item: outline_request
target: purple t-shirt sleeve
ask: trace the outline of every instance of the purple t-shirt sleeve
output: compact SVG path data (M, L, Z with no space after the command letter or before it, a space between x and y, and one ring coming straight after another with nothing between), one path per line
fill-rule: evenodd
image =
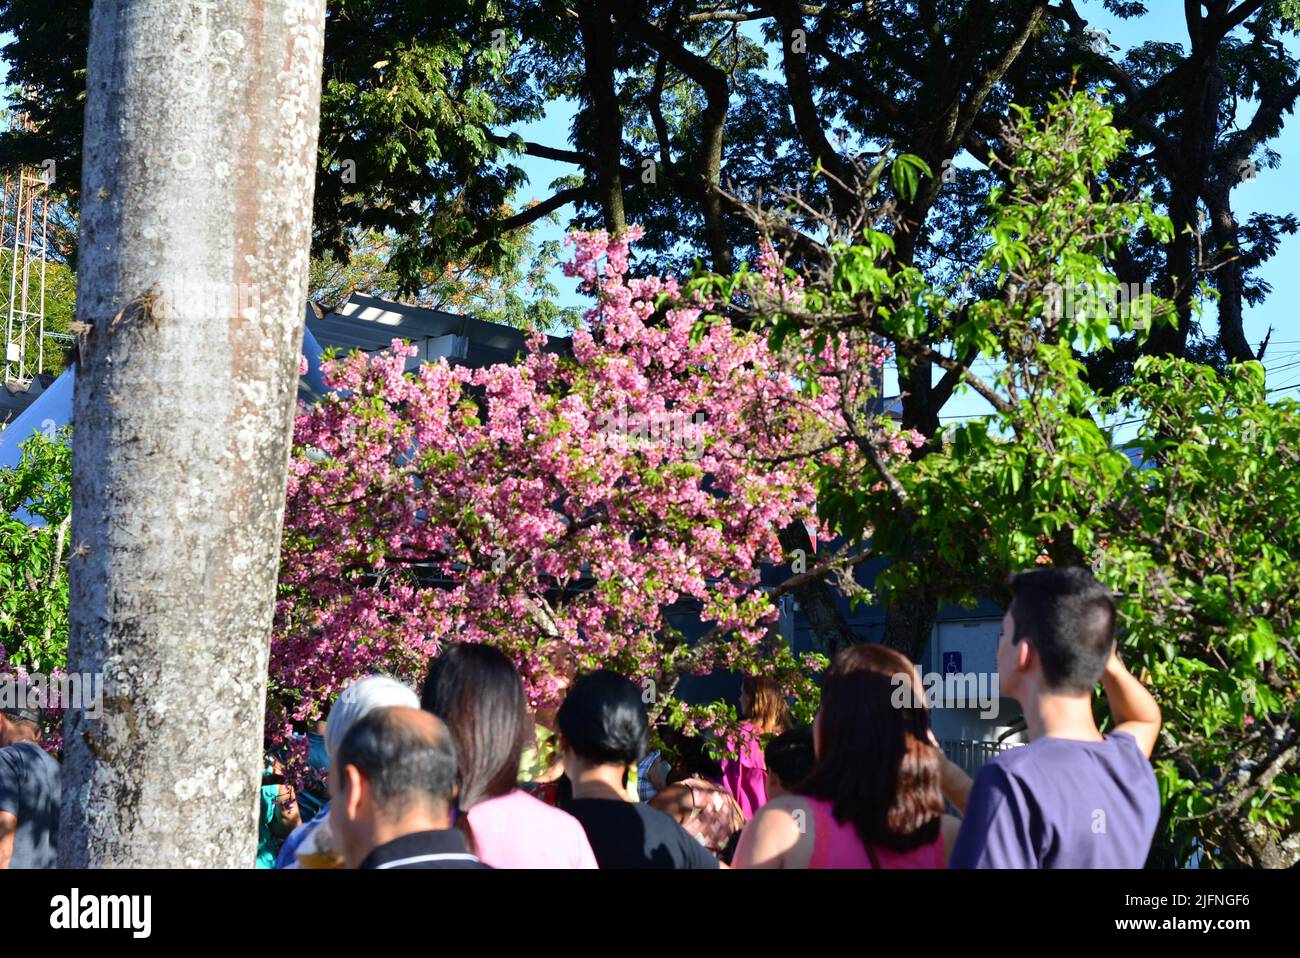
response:
M985 765L980 771L968 800L956 843L949 861L949 868L997 868L1018 869L1039 867L1039 856L1032 846L1029 804L1024 800L1017 782L995 762Z

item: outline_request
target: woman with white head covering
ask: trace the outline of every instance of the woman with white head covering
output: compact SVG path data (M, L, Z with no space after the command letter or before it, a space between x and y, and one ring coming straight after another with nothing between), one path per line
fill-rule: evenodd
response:
M357 680L341 693L330 710L326 731L326 749L331 761L346 734L357 721L372 710L394 706L420 708L419 696L407 686L386 675L373 675ZM337 857L328 830L329 807L327 803L311 821L298 827L286 839L276 860L276 868L317 867L339 867L335 862Z

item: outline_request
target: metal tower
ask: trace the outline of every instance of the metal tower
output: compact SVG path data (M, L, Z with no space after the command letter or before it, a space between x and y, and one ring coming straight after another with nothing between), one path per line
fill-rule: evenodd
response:
M0 358L4 365L5 386L25 387L42 371L43 357L48 214L47 201L49 184L47 170L34 167L23 167L17 173L5 176L0 209L0 263L5 267L0 274L0 322L4 322L4 350Z

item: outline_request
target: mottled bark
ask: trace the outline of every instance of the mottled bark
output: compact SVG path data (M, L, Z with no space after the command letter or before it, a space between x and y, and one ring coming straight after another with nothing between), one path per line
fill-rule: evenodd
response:
M103 674L102 716L75 707L66 716L60 860L64 867L252 867L256 848L267 659L306 290L322 61L324 0L231 0L217 5L180 0L98 0L93 8L89 56L77 308L82 340L75 395L69 670Z

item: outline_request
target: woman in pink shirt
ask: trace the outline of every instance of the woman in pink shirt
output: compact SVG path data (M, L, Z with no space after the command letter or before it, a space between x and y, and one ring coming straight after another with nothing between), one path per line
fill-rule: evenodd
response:
M763 750L764 736L780 734L789 728L788 709L781 688L774 678L746 676L744 680L741 693L741 710L744 720L741 724L739 741L727 739L728 749L738 753L738 757L722 761L722 784L736 801L747 821L766 803L766 766Z
M943 868L959 823L945 813L940 787L942 753L930 743L928 715L912 663L903 654L880 645L866 644L843 650L823 679L822 704L813 727L816 763L811 774L799 785L799 794L776 797L762 808L743 832L732 865L738 868Z
M582 825L569 814L539 801L516 787L521 755L534 736L521 679L512 662L499 650L480 644L459 643L448 646L431 662L421 701L422 707L443 719L455 737L459 774L455 821L479 859L495 868L597 868L597 863Z

